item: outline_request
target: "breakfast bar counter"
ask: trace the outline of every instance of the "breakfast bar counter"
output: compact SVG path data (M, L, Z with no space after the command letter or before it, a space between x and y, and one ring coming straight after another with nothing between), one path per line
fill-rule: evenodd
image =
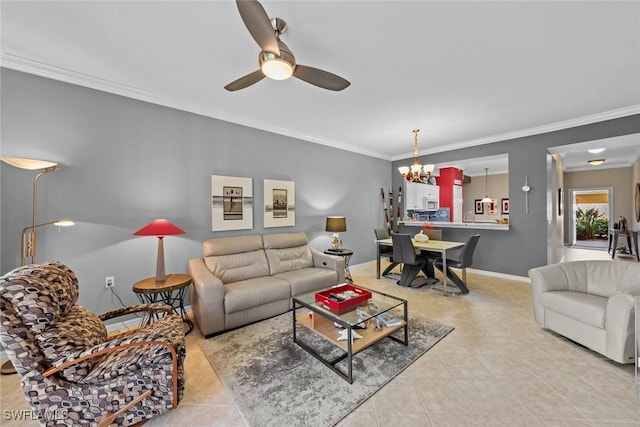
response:
M398 221L398 224L411 227L419 227L421 228L426 224L436 229L441 228L477 229L500 230L509 230L509 224L503 224L495 222L480 222L476 221L464 222L443 222L411 221Z

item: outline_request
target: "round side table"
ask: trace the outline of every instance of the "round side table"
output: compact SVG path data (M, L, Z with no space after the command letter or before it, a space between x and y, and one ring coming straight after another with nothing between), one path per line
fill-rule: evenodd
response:
M343 256L345 264L345 280L349 283L353 283L352 277L349 269L349 265L350 259L353 254L353 251L349 249L328 249L324 251L324 253L330 255Z
M184 307L184 299L188 288L192 281L191 275L186 274L168 274L163 282L157 282L155 277L146 278L137 282L133 285L133 291L138 297L141 303L150 303L163 302L170 305L188 327L185 333L191 332L194 326L192 321L189 318ZM151 321L151 317L146 320Z

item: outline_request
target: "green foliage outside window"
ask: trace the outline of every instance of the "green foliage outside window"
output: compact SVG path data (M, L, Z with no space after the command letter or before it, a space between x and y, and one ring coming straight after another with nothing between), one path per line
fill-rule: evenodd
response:
M576 213L576 234L577 240L583 240L606 239L608 238L608 218L601 214L597 208L591 208L584 211L579 207Z

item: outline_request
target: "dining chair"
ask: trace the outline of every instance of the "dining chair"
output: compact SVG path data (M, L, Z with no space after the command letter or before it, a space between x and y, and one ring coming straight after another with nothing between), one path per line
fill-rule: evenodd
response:
M391 236L393 244L393 257L394 261L403 263L403 268L401 277L397 284L407 287L419 287L427 283L421 283L415 280L421 270L427 275L428 269L428 259L420 254L416 254L415 248L409 234L400 234L396 233Z
M401 263L394 261L393 254L393 248L388 246L384 246L380 245L380 252L381 256L388 256L390 263L381 274L382 277L395 276L395 274L392 275L391 271ZM380 240L387 239L390 237L386 229L374 229L376 240Z
M467 281L466 276L466 268L472 266L473 260L473 254L480 237L479 233L471 236L459 252L459 257L456 259L451 259L447 258L447 276L458 288L462 294L468 294L469 290L466 285ZM436 258L433 262L433 267L442 272L443 268L442 258ZM459 277L452 269L453 268L462 270L462 278Z

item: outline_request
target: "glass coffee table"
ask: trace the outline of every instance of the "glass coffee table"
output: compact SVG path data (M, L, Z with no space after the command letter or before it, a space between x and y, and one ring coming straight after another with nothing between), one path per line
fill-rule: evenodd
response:
M293 297L293 341L311 354L349 383L353 383L353 356L366 348L387 337L408 346L408 312L406 300L359 286L353 285L371 292L371 298L356 310L355 306L349 311L340 314L326 308L323 304L316 301L316 291ZM330 360L326 358L310 343L301 341L298 336L298 328L300 324L340 349L340 354ZM346 359L346 373L336 365ZM402 329L402 338L391 335ZM363 338L352 339L355 332ZM367 325L364 330L357 327L363 323ZM390 326L384 326L383 322L375 319L382 319ZM395 322L389 322L390 317L394 318ZM339 340L341 335L347 339Z

